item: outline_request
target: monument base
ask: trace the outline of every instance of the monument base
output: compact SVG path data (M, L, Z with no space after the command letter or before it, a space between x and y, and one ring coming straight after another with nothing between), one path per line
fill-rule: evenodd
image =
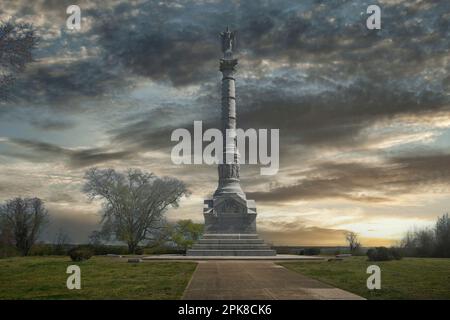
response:
M256 229L256 215L257 217L255 202L247 199L239 193L228 193L222 194L216 191L217 195L210 199L204 201L203 213L205 218L204 233L203 237L187 251L186 256L275 256L276 252L266 245L263 240L258 237Z
M204 234L202 238L190 249L188 249L186 255L189 256L276 256L276 251L271 249L268 245L265 244L263 240L259 238L257 234L219 234L215 233L213 234Z

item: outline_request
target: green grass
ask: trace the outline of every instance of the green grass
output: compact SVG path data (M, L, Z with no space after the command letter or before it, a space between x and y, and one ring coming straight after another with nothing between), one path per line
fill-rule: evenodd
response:
M0 259L0 299L179 299L188 283L196 267L196 263L188 262L145 262L137 264L131 264L122 259L103 257L94 257L87 261L79 262L73 262L67 257L22 257L16 258ZM81 290L67 290L66 281L69 274L66 274L66 267L73 264L78 265L81 270Z
M289 269L310 277L362 296L368 299L450 299L450 259L414 258L406 258L396 261L374 262L367 261L367 257L353 257L340 261L308 261L279 263ZM370 275L366 274L366 270L369 265L378 265L381 270L381 290L368 290L366 286L367 279Z

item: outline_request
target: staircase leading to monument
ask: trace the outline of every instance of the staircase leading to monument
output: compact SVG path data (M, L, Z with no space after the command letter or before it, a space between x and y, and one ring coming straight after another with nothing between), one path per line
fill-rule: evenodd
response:
M259 238L257 234L205 234L192 248L187 251L186 255L189 256L272 256L276 255L275 249L273 250Z

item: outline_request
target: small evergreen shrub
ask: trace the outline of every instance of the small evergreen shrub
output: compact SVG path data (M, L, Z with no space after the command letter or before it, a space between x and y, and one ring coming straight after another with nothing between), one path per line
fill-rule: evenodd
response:
M15 246L9 245L0 244L0 259L2 258L6 258L20 256L20 253Z
M144 248L143 250L143 254L152 255L171 254L185 254L185 250L183 249L178 248L174 247L158 246L159 247L149 248Z
M72 261L78 261L76 262L87 260L91 258L93 254L93 252L90 248L84 247L77 247L75 248L74 248L69 251L69 255Z
M401 259L401 251L396 248L377 247L375 248L369 249L367 252L368 260L371 261L384 261L397 260Z
M398 260L402 259L403 255L401 248L399 248L393 247L389 249L393 257L393 259Z
M319 255L321 251L321 249L319 248L305 248L303 251L303 255Z
M105 255L109 254L124 255L128 254L128 250L127 246L111 245L103 245L99 244L101 245L90 245L84 246L89 248L94 251L94 255Z
M53 255L53 248L51 244L36 243L30 250L29 255L30 256L48 256Z

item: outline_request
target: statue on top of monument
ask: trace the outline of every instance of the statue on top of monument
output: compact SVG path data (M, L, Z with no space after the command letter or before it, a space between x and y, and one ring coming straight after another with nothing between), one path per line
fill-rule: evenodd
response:
M231 56L234 48L236 44L236 31L230 31L228 25L225 31L220 33L221 38L222 42L222 52L223 52L225 56Z

